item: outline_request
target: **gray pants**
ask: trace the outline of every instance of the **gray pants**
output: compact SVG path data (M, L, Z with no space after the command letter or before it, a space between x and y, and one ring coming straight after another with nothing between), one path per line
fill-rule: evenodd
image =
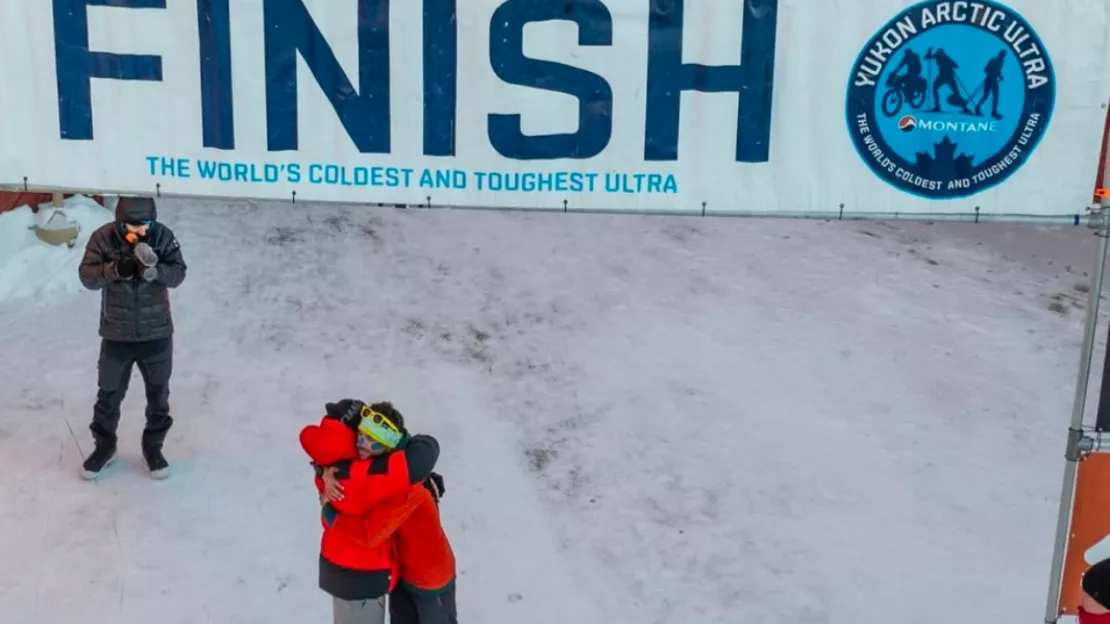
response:
M385 597L367 600L347 601L333 597L333 624L384 624L386 611L385 605L386 601Z

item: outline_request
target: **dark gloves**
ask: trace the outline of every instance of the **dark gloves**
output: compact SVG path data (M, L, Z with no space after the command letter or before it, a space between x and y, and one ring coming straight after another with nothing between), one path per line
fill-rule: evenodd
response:
M138 266L136 259L133 256L125 255L115 262L115 271L119 279L126 280L133 278L137 272Z
M321 511L322 518L327 527L331 527L333 526L338 516L338 511L329 503L322 506Z
M328 403L325 405L326 417L335 419L341 421L353 431L358 431L358 427L361 419L361 412L362 408L365 404L361 401L353 399L344 399L335 403Z
M430 492L437 503L439 502L445 492L444 478L438 473L432 472L430 476L422 482L423 486Z

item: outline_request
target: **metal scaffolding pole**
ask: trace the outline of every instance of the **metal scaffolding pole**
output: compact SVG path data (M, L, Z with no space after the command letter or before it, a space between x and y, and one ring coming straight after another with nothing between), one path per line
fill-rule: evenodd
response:
M1091 276L1081 352L1065 452L1066 461L1062 484L1052 562L1044 620L1045 624L1055 624L1059 618L1061 587L1069 535L1078 463L1084 454L1102 446L1102 436L1088 437L1083 433L1083 421L1098 323L1098 317L1110 231L1110 195L1106 191L1110 186L1110 160L1106 157L1110 144L1110 115L1109 113L1102 151L1098 202L1091 206L1089 224L1099 238L1094 269Z

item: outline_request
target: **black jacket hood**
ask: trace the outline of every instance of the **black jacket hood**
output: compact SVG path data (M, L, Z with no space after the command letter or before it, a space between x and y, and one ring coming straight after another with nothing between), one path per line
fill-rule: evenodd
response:
M149 197L120 197L116 209L115 217L117 221L124 223L138 223L148 221L153 221L157 219L157 211L154 199Z

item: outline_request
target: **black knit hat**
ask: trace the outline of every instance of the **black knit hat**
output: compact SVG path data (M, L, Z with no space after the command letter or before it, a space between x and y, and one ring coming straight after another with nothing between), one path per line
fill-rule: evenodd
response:
M117 221L137 225L156 220L157 218L157 207L154 199L149 197L141 197L121 196L118 201L115 216Z
M342 422L352 430L357 432L360 419L361 408L365 405L362 401L347 398L333 403L330 402L325 404L326 417L338 420Z
M1087 570L1082 579L1082 590L1104 608L1110 609L1110 558L1097 563Z

